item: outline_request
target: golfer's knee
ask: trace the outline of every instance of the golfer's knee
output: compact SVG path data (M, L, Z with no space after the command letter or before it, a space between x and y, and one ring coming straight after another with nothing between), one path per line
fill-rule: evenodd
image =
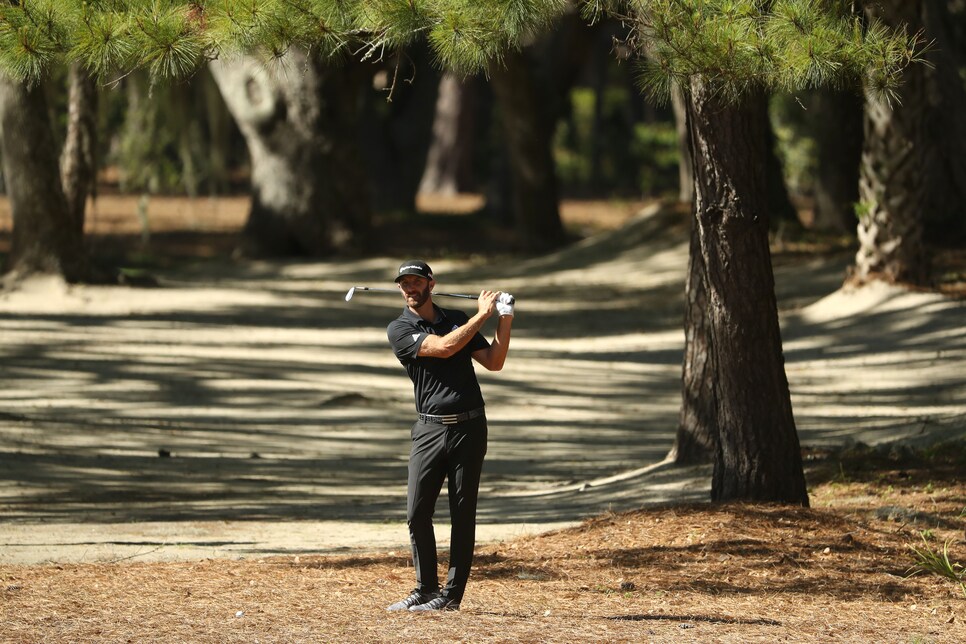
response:
M411 530L415 528L417 529L432 525L433 511L426 512L426 511L415 510L407 512L407 524L410 529Z

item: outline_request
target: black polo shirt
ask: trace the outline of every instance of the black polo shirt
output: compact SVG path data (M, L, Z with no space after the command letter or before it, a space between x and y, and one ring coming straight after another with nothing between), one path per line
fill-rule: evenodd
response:
M438 318L432 324L405 307L399 317L388 325L387 334L396 357L405 368L414 385L414 392L417 411L421 413L442 415L466 412L483 406L483 399L472 361L472 353L490 346L489 342L478 332L460 351L449 358L418 357L419 348L429 334L443 336L468 322L469 318L464 312L457 310L444 310L433 304Z

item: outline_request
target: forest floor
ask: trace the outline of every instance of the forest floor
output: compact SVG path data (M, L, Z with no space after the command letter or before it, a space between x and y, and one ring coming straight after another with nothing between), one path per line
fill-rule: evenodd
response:
M466 211L475 203L424 204L427 220L390 219L379 230L399 252L324 262L258 262L230 260L247 201L153 199L139 220L135 198L104 196L90 220L94 256L120 265L131 282L156 286L73 286L43 280L0 297L0 641L463 641L498 642L631 641L966 641L966 589L934 574L914 574L915 552L948 549L954 576L966 560L966 325L962 253L939 251L940 289L916 292L879 284L855 290L841 288L851 251L846 241L777 235L773 249L787 372L807 470L811 508L708 504L709 467L673 468L662 462L673 440L679 403L684 271L687 259L687 219L670 209L631 203L567 202L562 212L569 227L587 238L556 253L531 258L500 252L504 239ZM503 373L481 373L491 435L481 498L478 562L461 612L434 616L386 615L384 608L414 585L404 524L405 474L412 388L386 346L384 327L402 306L393 296L366 295L344 302L349 286L384 286L403 253L431 258L442 290L472 292L485 286L512 291L519 301L510 360ZM0 201L0 253L9 239L9 220ZM444 502L437 527L441 547L448 543Z

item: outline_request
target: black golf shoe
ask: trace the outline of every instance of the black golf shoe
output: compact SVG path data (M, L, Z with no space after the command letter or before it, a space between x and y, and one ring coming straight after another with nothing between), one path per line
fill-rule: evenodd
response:
M405 611L410 610L415 606L427 603L439 597L438 593L423 593L417 588L406 598L387 607L387 611Z
M418 604L410 607L409 612L439 611L458 611L460 607L460 602L441 595L432 599L427 602Z

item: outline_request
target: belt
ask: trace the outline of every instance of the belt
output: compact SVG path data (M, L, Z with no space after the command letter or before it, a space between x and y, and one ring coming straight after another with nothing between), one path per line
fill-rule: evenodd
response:
M447 425L457 424L465 421L479 417L484 415L484 406L470 411L457 414L437 415L419 413L418 416L419 421L429 423L437 423Z

